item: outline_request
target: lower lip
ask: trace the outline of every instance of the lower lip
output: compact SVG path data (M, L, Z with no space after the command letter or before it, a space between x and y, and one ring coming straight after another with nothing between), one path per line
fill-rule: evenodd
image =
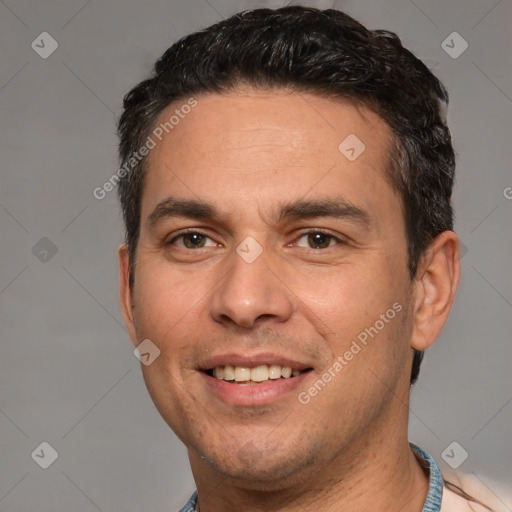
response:
M270 380L261 383L250 385L243 385L237 384L213 377L203 372L200 373L204 381L210 390L223 401L233 405L249 406L269 404L285 396L296 389L307 378L311 371L306 371L295 377Z

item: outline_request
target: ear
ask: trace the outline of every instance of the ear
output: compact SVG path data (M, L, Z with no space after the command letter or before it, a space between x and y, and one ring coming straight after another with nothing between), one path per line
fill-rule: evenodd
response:
M119 277L120 291L120 301L121 309L125 324L128 330L129 335L134 346L138 346L138 342L134 320L133 309L133 292L129 282L129 269L130 257L128 248L125 243L119 247L118 252Z
M424 350L432 345L439 335L447 319L454 300L460 277L459 239L453 231L446 231L439 234L433 241L421 259L415 279L413 294L414 306L413 331L411 339L411 347L418 350Z

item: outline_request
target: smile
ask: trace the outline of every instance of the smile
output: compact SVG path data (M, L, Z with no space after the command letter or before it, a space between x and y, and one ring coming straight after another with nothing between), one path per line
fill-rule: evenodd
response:
M278 364L273 364L269 365L263 364L251 368L243 366L234 366L230 365L218 366L212 369L206 371L207 374L218 379L235 384L244 385L248 385L259 384L271 380L288 379L296 377L310 369L300 370L294 370L289 366L282 366Z

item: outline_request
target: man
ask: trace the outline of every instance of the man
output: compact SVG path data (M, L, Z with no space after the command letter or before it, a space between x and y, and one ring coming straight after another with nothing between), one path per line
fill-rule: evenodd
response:
M448 98L443 85L389 31L370 31L340 11L290 7L276 10L250 10L176 42L156 63L154 76L140 83L126 97L119 127L122 174L119 190L126 227L126 242L119 250L122 310L134 346L144 346L143 374L149 393L163 418L187 447L197 491L182 511L440 511L491 510L453 482L446 484L433 458L407 440L409 392L418 375L423 351L434 343L447 319L459 281L459 241L453 230L451 196L454 173L454 154L444 114Z

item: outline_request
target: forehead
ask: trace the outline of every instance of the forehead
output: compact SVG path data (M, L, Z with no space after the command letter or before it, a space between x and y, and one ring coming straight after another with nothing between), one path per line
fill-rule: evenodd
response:
M239 202L258 189L260 201L267 199L295 200L307 195L327 196L341 192L366 196L365 202L383 193L382 187L387 187L387 194L393 194L385 173L389 158L391 131L385 122L369 108L346 100L322 98L313 94L280 90L263 90L244 88L228 94L205 94L194 96L195 105L192 109L184 106L190 104L189 97L175 102L162 111L155 124L155 129L160 128L160 139L154 136L156 144L147 157L145 187L142 216L148 215L151 208L168 194L191 197L196 196L212 202L223 201L226 207L234 197Z

